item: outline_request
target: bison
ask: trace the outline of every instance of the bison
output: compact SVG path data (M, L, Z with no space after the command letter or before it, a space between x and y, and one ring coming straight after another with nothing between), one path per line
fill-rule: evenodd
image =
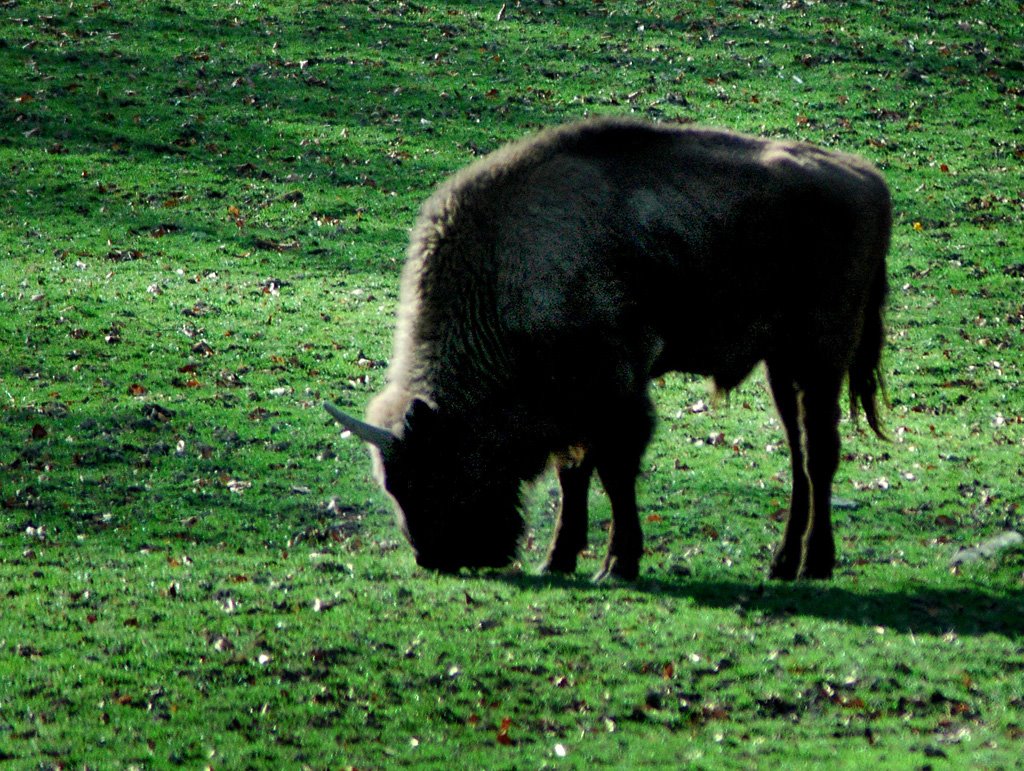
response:
M501 148L451 177L421 207L402 274L396 330L387 386L368 406L365 423L325 405L342 426L371 445L376 478L394 500L398 521L421 566L442 571L505 566L515 559L524 531L520 489L553 462L560 482L561 506L544 570L572 573L586 544L588 484L596 470L611 502L612 518L607 553L597 577L636 578L643 548L634 486L655 423L647 384L662 372L681 371L709 376L720 393L736 386L762 361L791 450L792 498L784 536L769 571L775 579L830 578L836 559L830 515L831 484L839 459L840 391L847 379L852 416L862 409L871 428L882 437L877 408L891 208L887 185L868 161L802 143L765 139L707 127L653 124L630 119L595 119L557 127Z

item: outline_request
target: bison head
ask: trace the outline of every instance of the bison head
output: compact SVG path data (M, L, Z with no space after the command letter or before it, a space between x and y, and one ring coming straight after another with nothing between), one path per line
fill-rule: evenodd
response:
M352 418L326 403L325 407L339 423L371 446L376 478L394 502L398 523L413 549L419 566L444 572L455 572L462 568L505 567L514 560L525 527L520 512L520 479L511 471L492 442L463 421L450 418L418 398L409 405L399 429L394 432Z

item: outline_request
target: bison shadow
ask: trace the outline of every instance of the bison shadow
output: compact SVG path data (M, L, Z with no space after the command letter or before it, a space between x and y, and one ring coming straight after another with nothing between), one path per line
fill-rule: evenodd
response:
M866 590L859 592L841 585L820 582L758 583L710 578L680 578L675 580L653 576L644 577L634 583L615 582L595 584L582 576L570 577L524 574L504 577L509 584L524 589L560 587L576 591L631 592L688 600L702 607L732 609L742 618L758 615L767 619L809 616L827 620L873 627L882 627L902 633L939 635L953 633L962 636L997 634L1012 639L1024 638L1024 595L1002 595L978 587L950 588L915 586L889 591Z

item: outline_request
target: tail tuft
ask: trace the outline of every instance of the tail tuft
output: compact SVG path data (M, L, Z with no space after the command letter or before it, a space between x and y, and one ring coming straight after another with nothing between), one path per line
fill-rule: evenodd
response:
M865 319L862 333L849 370L850 415L855 419L859 408L863 410L868 423L876 435L885 440L889 438L882 427L878 412L878 397L879 391L885 404L889 404L886 394L884 380L880 366L885 337L883 317L885 301L888 291L884 261L872 285L865 312Z

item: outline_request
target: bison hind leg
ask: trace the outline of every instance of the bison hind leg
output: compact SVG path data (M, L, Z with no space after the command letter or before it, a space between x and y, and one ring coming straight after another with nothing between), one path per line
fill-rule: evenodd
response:
M809 513L807 527L802 538L801 561L798 579L829 579L832 575L836 557L831 517L831 495L833 479L839 462L840 442L838 427L840 416L839 398L841 379L837 377L828 381L819 381L801 391L799 402L804 445L804 464L809 486Z
M793 377L789 369L769 363L769 379L790 447L793 478L791 506L782 542L773 560L770 574L772 578L791 580L795 578L826 579L831 577L835 561L835 551L831 520L831 488L839 457L839 395L842 377L833 374L822 364L811 378Z
M792 485L791 501L782 542L775 552L769 572L770 578L782 580L795 580L800 569L803 535L806 529L809 513L809 487L804 467L802 444L796 385L789 371L777 365L769 364L767 370L769 383L787 438L790 450Z
M835 561L835 551L831 520L831 488L839 457L839 396L841 377L821 372L803 382L798 382L787 368L769 363L769 380L779 413L785 428L791 453L792 495L789 515L782 541L772 561L770 577L788 581L797 578L826 579L831 577Z

